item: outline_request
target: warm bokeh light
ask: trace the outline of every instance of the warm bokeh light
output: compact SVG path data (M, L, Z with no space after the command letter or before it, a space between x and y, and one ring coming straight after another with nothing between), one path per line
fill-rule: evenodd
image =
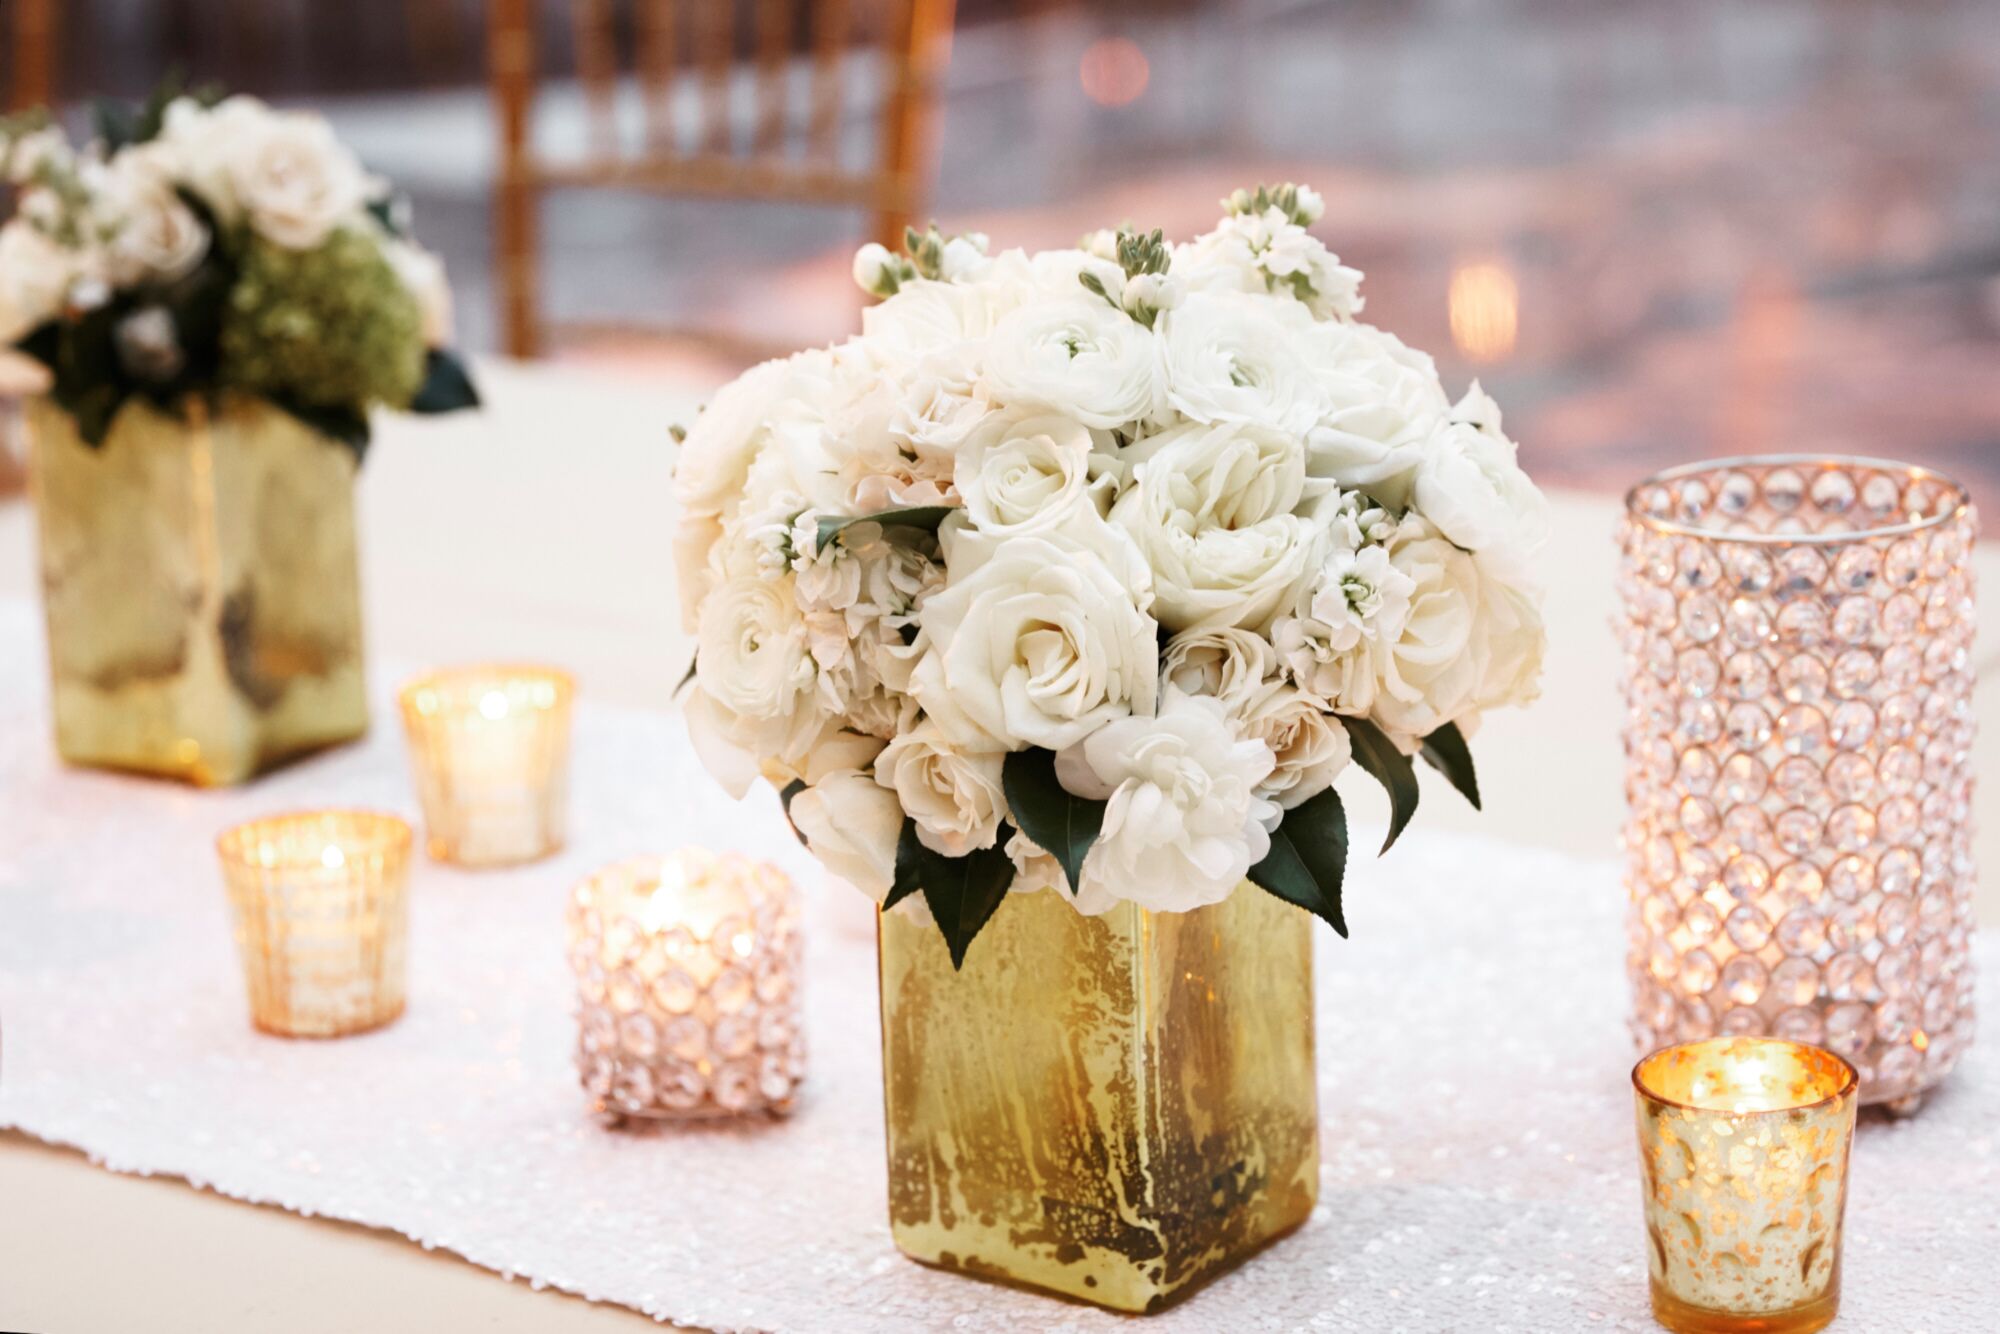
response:
M1086 48L1080 61L1079 78L1083 91L1095 103L1109 108L1130 105L1143 95L1148 85L1150 74L1149 63L1137 44L1125 37L1098 39Z
M1486 364L1501 361L1515 350L1518 328L1518 284L1510 268L1499 261L1481 261L1459 264L1453 271L1448 290L1449 325L1454 342L1465 356L1474 363Z

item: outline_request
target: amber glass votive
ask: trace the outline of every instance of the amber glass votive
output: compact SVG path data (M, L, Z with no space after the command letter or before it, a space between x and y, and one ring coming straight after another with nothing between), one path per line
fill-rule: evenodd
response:
M407 929L406 885L412 830L396 816L353 810L329 810L273 816L233 827L218 837L217 847L234 915L253 1022L258 1029L288 1037L330 1037L365 1031L393 1021L404 1009Z
M1633 1070L1646 1214L1652 1306L1659 1323L1683 1334L1803 1334L1831 1323L1838 1309L1841 1234L1859 1081L1855 1066L1826 1049L1774 1038L1726 1036L1668 1047L1643 1058Z
M789 880L778 868L741 857L685 849L668 857L641 857L607 867L573 889L568 908L569 951L579 994L578 1074L594 1110L618 1117L685 1119L791 1111L806 1068L798 989L801 955L797 900Z
M571 707L575 685L569 674L550 667L502 664L449 669L429 674L405 684L398 696L424 816L426 847L433 858L466 866L500 865L534 860L558 850L564 842L567 814Z

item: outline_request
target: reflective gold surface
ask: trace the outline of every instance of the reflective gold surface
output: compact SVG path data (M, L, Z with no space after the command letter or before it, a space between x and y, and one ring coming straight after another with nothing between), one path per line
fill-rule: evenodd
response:
M298 754L359 736L367 729L353 499L354 455L261 400L227 396L214 405L191 398L182 422L135 398L120 414L102 447L85 447L67 414L44 398L29 407L57 749L71 763L148 772L208 785L234 784Z
M1683 1334L1804 1334L1830 1323L1838 1309L1842 1225L1859 1081L1854 1067L1828 1050L1777 1039L1742 1037L1713 1039L1666 1048L1641 1060L1633 1073L1643 1177L1651 1293L1656 1319Z
M891 1223L897 1245L915 1260L1136 1312L1159 1309L1305 1220L1316 1200L1319 1171L1309 916L1248 884L1223 903L1184 914L1155 914L1125 903L1102 917L1083 917L1055 891L1010 896L971 948L963 972L955 973L936 927L890 912L879 922Z
M236 934L254 1026L280 1036L331 1037L369 1030L392 1021L404 1010L408 915L406 886L412 830L397 817L365 811L330 810L268 817L231 828L217 839L217 848L236 923Z

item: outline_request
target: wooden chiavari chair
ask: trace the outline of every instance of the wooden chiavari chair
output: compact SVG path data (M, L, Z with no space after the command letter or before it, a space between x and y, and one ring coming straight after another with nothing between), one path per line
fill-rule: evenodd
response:
M643 105L642 141L630 150L620 141L616 102L620 81L617 10L611 0L572 0L568 7L576 65L589 123L588 144L580 158L547 161L535 150L532 131L539 67L536 0L489 0L489 57L501 150L495 209L497 272L507 350L515 356L535 356L543 342L538 297L538 216L541 196L554 189L600 187L850 208L870 215L873 235L893 247L924 204L931 167L930 140L941 75L948 60L954 0L735 0L629 0L635 47L633 73ZM864 167L847 166L840 151L852 56L872 48L881 63L872 161ZM747 135L739 136L732 115L739 18L754 19L753 102ZM809 65L809 96L793 106L791 68L795 59ZM678 102L692 102L697 115L687 116ZM698 92L676 97L684 85Z

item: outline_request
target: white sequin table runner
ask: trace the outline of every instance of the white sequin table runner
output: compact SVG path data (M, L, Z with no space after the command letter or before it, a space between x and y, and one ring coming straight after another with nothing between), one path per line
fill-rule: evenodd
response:
M226 1195L391 1230L508 1275L718 1331L1135 1330L1131 1320L919 1268L894 1252L886 1224L875 999L868 919L804 860L768 798L732 805L704 778L672 717L590 707L578 710L573 843L560 857L528 868L474 874L415 864L409 1013L385 1031L335 1042L286 1042L250 1029L210 842L218 829L255 813L337 803L415 810L386 696L371 740L228 793L62 770L48 746L38 643L25 605L0 601L0 1124L83 1150L112 1170L174 1175ZM1320 1208L1302 1231L1144 1327L1147 1331L1649 1331L1625 1029L1621 895L1615 866L1416 829L1386 861L1357 857L1348 895L1351 942L1322 933L1318 1009L1324 1165ZM807 980L811 1066L805 1103L790 1121L634 1135L608 1130L587 1116L574 1073L560 902L567 886L596 864L685 842L755 851L786 864L813 898ZM1854 1164L1842 1328L1869 1332L1991 1330L2000 1294L2000 1062L1978 1048L1912 1121L1865 1120ZM1981 1007L1996 1007L1990 941Z

